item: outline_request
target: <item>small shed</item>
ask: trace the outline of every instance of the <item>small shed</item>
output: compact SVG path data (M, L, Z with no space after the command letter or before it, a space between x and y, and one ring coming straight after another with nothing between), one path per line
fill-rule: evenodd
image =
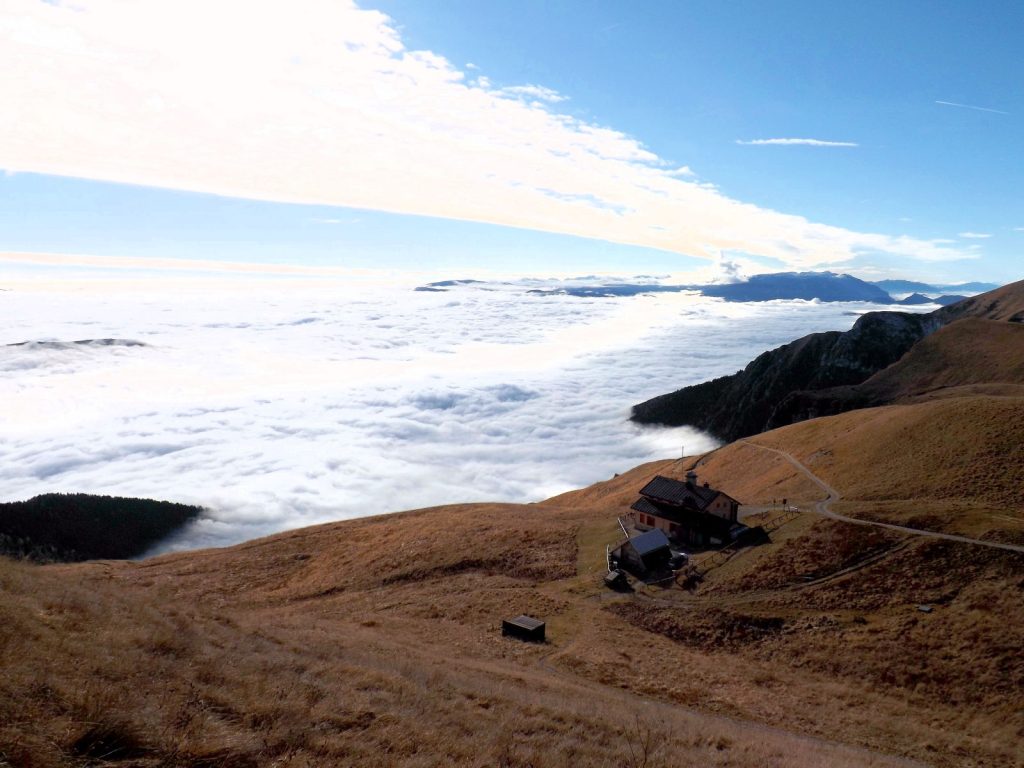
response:
M622 565L638 575L642 576L670 569L670 563L672 556L669 539L664 532L659 529L654 529L623 542L616 550L614 554Z
M624 572L618 569L614 569L605 574L604 581L605 586L615 590L625 590L629 588L629 582Z
M502 620L502 636L509 636L532 642L545 642L545 623L535 618L523 614L514 618Z

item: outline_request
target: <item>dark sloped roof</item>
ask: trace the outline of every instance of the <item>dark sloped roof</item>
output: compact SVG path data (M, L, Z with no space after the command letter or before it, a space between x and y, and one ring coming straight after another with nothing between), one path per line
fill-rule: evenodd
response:
M528 630L533 630L539 627L544 626L544 622L532 617L525 615L521 615L514 618L503 620L507 623L515 625Z
M722 492L716 489L686 482L658 475L640 490L641 495L654 500L677 506L685 506L703 510ZM723 493L726 496L736 502L736 500Z
M699 530L718 537L725 537L729 535L730 526L736 525L731 521L710 513L700 512L690 508L684 508L644 498L641 498L631 506L631 509L646 514L660 517L694 530Z
M629 540L628 544L635 550L638 555L642 557L664 547L667 548L670 544L668 539L664 532L658 529L654 529Z
M646 498L642 497L632 504L630 508L635 511L651 515L663 516L662 511L656 505Z

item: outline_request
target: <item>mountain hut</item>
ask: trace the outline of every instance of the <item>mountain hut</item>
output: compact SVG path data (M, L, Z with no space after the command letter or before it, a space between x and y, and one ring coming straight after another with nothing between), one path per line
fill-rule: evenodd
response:
M739 502L724 492L710 487L708 483L698 484L696 472L690 471L684 481L658 475L640 490L640 498L631 507L630 517L637 530L658 530L664 532L674 543L691 546L721 546L737 539L747 528L738 522Z

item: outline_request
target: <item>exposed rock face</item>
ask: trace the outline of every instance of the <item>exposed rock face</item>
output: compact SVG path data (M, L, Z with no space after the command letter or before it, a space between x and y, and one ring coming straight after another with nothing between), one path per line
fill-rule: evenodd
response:
M740 372L658 397L634 406L632 419L640 423L658 423L676 426L686 424L698 427L726 441L730 441L790 422L778 422L775 416L778 407L791 393L859 383L897 360L916 342L942 325L934 316L891 312L876 312L861 316L849 332L832 332L812 334L761 355Z
M918 342L944 326L964 318L1024 322L1024 280L922 315L888 311L868 313L859 318L850 331L812 334L761 355L741 371L648 400L633 407L633 422L694 426L727 441L815 417L839 413L856 408L880 404L881 390L861 390L856 387L903 357Z
M962 391L974 387L974 391L1007 392L1024 383L1024 327L1015 322L966 317L949 323L916 344L896 363L883 369L861 384L792 392L780 404L773 415L772 426L789 424L808 419L837 414L850 410L893 403L910 402L919 397L933 397L951 389Z

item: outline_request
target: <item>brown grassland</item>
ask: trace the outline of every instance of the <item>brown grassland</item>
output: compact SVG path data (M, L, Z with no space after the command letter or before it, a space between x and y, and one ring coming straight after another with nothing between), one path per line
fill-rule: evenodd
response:
M937 375L936 385L958 390L789 426L682 462L656 462L535 505L466 504L360 519L292 531L225 549L172 554L143 561L40 566L0 559L0 766L315 766L319 765L496 766L1024 766L1024 553L835 521L812 511L823 490L772 447L788 453L843 495L833 508L847 516L1024 545L1024 399L1011 382L997 392ZM773 518L773 504L784 497L803 511L772 533L770 543L739 551L688 590L674 584L619 594L603 588L605 546L619 539L618 523L643 484L656 473L677 475L690 467L744 503L751 522ZM533 646L500 636L501 619L522 612L547 620L548 643Z

